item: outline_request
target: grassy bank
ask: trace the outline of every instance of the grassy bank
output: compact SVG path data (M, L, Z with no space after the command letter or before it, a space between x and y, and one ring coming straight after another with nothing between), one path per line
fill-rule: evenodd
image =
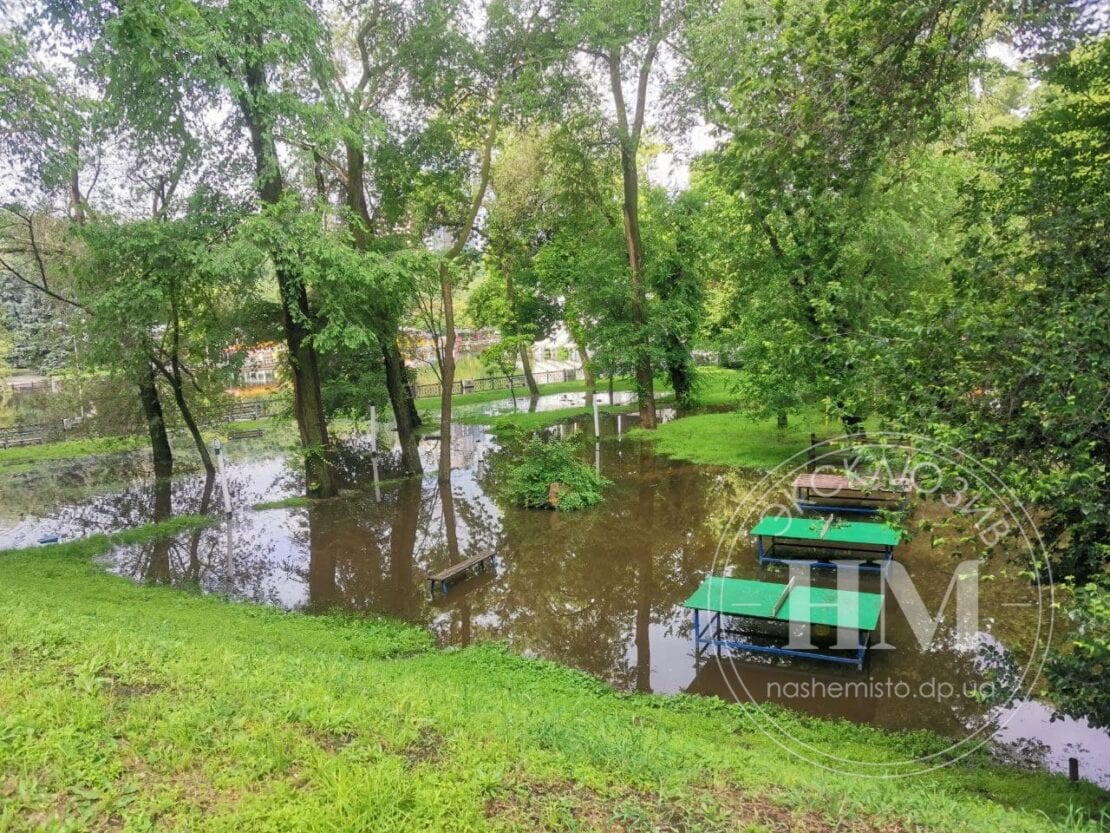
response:
M453 406L464 406L511 399L510 392L506 389L452 395ZM540 395L546 395L565 393L584 392L585 386L582 380L545 384L539 385ZM438 417L440 398L436 396L415 399L417 409L423 413L428 411L433 419ZM632 389L633 382L628 379L615 379L613 391L624 391ZM528 388L516 388L517 397L525 407L528 400ZM601 379L597 386L597 394L608 394L608 379Z
M0 474L8 474L31 469L37 464L42 462L108 454L129 451L143 446L144 437L113 437L58 441L41 444L0 449Z
M1052 776L1017 773L980 762L910 779L883 781L841 777L793 759L752 727L744 709L709 699L617 695L583 674L486 647L441 652L424 631L385 621L297 615L156 587L145 587L102 573L88 559L110 543L104 538L0 554L0 829L252 831L563 829L650 830L1062 830L1106 800L1106 793ZM795 717L779 715L799 737L855 758L888 761L919 752L938 741L921 734L899 736L844 724ZM132 541L154 533L140 529L127 534Z
M675 458L703 464L734 466L749 468L771 468L793 455L807 448L811 431L824 435L828 430L823 415L815 413L794 417L786 430L779 429L774 419L757 420L735 412L690 415L661 425L653 432L637 429L629 434L636 439L654 443L656 451Z
M592 408L587 406L579 406L535 412L521 411L495 415L478 413L460 415L456 421L471 424L481 424L493 426L495 432L511 430L524 431L534 431L572 419L592 415ZM635 401L621 405L601 405L598 412L605 414L631 413L636 411L637 406ZM666 397L656 399L657 407L666 403Z
M808 411L790 417L788 428L779 429L774 419L753 419L739 412L693 414L660 425L653 433L637 429L629 433L633 438L654 443L656 451L671 457L701 464L731 466L758 469L771 469L794 455L807 450L811 432L825 438L840 434L843 430L838 422L827 420L820 411ZM869 422L864 427L874 428Z

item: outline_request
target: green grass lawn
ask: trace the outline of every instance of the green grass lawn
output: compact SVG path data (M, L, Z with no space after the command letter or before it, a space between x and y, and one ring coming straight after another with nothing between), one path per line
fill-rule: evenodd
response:
M162 587L140 586L102 572L88 559L111 544L105 537L0 554L0 831L312 831L657 830L709 831L1096 830L1082 820L1107 802L1106 792L1062 778L1003 769L980 760L909 779L871 780L840 776L793 759L753 727L745 709L708 698L619 695L586 675L489 646L439 651L425 631L388 621L290 614ZM923 733L901 735L781 713L779 717L801 738L852 758L883 761L920 753L941 741ZM147 529L126 533L131 542L153 534Z
M653 432L636 429L628 435L637 439L653 442L657 452L679 459L702 464L732 466L757 469L770 469L808 447L811 432L827 438L843 432L837 421L827 421L822 413L813 411L791 416L786 430L780 430L773 418L757 420L737 412L694 414L662 424Z
M42 444L0 449L0 474L29 470L36 464L42 462L88 456L102 455L132 450L142 446L144 438L137 436L132 437L114 437L59 441Z
M590 416L593 409L585 405L530 413L526 410L496 415L486 414L460 414L456 421L462 423L492 425L495 432L516 430L521 431L535 431L577 417ZM600 405L599 413L612 414L636 412L637 406L635 401L621 405ZM657 406L667 402L668 397L656 397Z

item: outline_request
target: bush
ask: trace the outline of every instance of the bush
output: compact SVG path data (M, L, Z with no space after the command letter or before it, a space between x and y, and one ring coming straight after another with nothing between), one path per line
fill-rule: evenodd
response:
M1092 583L1076 590L1077 605L1068 614L1076 626L1070 649L1052 656L1045 670L1050 686L1050 692L1061 714L1087 719L1092 726L1099 728L1110 727L1110 687L1106 686L1107 673L1110 668L1110 595L1105 588Z
M520 458L515 461L508 475L505 490L507 497L516 504L528 508L555 508L561 511L569 511L593 506L601 501L603 488L608 482L587 465L576 459L574 446L571 442L533 437L523 447ZM548 500L554 483L555 501Z

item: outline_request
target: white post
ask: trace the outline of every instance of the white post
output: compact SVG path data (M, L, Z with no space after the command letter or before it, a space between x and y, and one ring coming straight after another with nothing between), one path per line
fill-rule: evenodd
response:
M617 418L617 425L618 441L620 441L622 436L622 415L618 413Z
M599 439L600 436L599 431L599 410L596 395L593 398L593 418L595 438Z
M232 510L224 465L222 447L217 437L214 443L214 448L217 460L217 465L224 502L225 513L228 518L232 515Z
M226 547L225 580L225 592L230 596L234 589L234 561L233 552L234 536L233 532L234 518L229 514L226 523Z
M377 414L375 405L370 405L370 413L371 451L372 467L375 497L377 502L381 503L381 497L379 477L377 457L378 433Z

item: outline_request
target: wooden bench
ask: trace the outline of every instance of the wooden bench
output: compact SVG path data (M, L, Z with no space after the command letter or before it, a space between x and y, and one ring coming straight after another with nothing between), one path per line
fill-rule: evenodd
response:
M9 431L4 432L0 441L5 449L16 449L23 445L41 445L47 441L46 431L32 430L13 429Z
M265 434L263 429L257 428L259 429L254 429L235 431L230 432L228 436L229 440L241 440L261 437Z
M234 422L249 421L260 418L264 416L264 409L262 403L252 402L238 403L232 406L227 413L227 420L229 423Z
M433 574L429 574L427 579L430 598L434 598L436 583L440 585L442 593L446 595L449 583L455 578L465 575L473 570L483 572L488 568L492 569L495 565L495 556L492 552L472 557Z

